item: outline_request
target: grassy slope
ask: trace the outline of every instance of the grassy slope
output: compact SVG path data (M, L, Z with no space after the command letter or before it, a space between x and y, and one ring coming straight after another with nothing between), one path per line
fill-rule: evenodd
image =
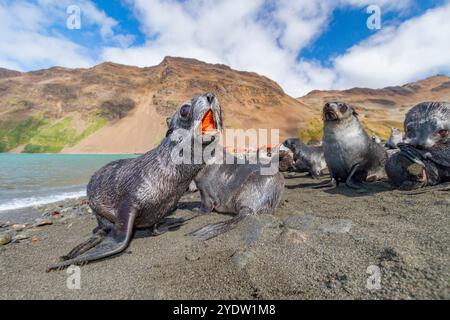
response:
M105 125L108 121L102 117L96 116L91 116L88 120L87 127L79 134L73 126L73 121L72 117L67 117L55 123L52 123L41 115L37 115L26 119L17 123L5 123L0 126L0 152L6 152L24 144L25 147L23 152L28 153L58 153L66 146L72 146Z

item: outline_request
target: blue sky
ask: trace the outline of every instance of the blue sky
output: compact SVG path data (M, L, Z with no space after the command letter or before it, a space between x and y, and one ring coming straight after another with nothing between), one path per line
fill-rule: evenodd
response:
M450 48L447 37L450 32L450 4L448 0L277 0L186 0L182 1L170 0L0 0L0 35L4 40L0 45L0 66L25 71L51 67L57 65L68 67L89 67L106 60L132 65L147 66L158 64L166 55L190 57L213 63L225 63L236 69L258 72L275 80L291 95L300 96L314 89L341 89L355 86L378 87L397 85L416 80L438 73L450 74ZM66 26L68 15L65 10L71 5L77 5L81 11L81 30L69 30ZM381 14L381 30L370 30L366 23L370 15L365 11L369 5L377 5Z

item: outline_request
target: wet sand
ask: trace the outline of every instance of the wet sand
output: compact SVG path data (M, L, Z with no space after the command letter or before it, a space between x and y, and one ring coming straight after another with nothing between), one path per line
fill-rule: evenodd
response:
M199 241L185 234L206 224L228 219L228 216L215 213L195 218L178 229L156 237L149 236L147 231L138 231L126 252L118 256L81 267L81 290L67 289L67 271L45 272L46 266L87 238L97 223L81 200L65 203L52 209L48 218L54 224L25 229L14 234L25 234L30 238L0 246L0 299L423 299L450 299L450 252L449 248L450 204L449 192L436 191L412 196L392 189L385 183L371 184L367 193L359 194L343 186L333 190L314 190L307 187L318 182L299 174L286 174L286 187L281 206L275 215L262 215L245 219L236 229L207 242ZM193 214L192 209L200 205L198 194L188 194L182 199L174 217L187 217ZM372 270L380 270L380 289L367 289L367 279L372 276L366 272L370 266ZM11 226L3 226L0 233L10 232Z

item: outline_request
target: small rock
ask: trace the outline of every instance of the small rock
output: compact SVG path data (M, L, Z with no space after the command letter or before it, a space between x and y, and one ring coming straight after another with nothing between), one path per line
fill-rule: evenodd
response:
M261 240L263 233L268 229L272 229L279 228L281 222L278 218L273 215L267 214L263 214L261 215L248 217L243 224L245 231L243 234L243 239L246 247L250 247L254 245Z
M25 234L19 234L14 237L14 241L22 241L30 238L31 237Z
M330 234L340 234L349 233L350 230L352 226L352 221L348 220L336 220L338 221L328 223L320 226L319 228L322 232Z
M39 238L35 236L34 237L33 236L31 240L32 244L33 244L37 243L39 240Z
M357 234L352 234L351 236L354 240L359 242L364 241L365 241L369 238L365 235Z
M243 268L250 262L255 259L255 255L252 251L246 250L244 251L239 251L234 254L231 258L232 262L242 269Z
M9 221L7 222L1 222L0 225L2 228L6 228L10 226L11 226L11 222Z
M307 236L303 233L300 231L293 229L286 228L281 235L280 240L283 244L288 245L299 245L307 241Z
M297 230L301 231L305 231L311 227L315 217L310 215L300 215L298 216L295 215L287 217L284 221L284 225L288 228Z
M13 226L12 224L12 229L17 232L19 232L26 228L26 225L24 224L14 224Z
M0 245L5 245L11 242L12 238L11 240L11 235L8 233L2 233L4 234L0 234Z
M196 261L200 260L201 257L200 254L199 254L195 252L190 252L192 253L188 253L185 255L185 259L188 261Z
M47 219L36 219L35 222L36 223L32 226L37 227L49 225L51 225L54 223L51 220Z

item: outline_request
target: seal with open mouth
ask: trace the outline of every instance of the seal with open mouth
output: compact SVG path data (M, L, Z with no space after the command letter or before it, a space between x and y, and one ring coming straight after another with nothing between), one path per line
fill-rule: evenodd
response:
M324 153L325 158L332 180L328 185L338 184L343 181L349 187L353 189L362 189L361 182L366 181L369 174L375 175L384 170L384 166L386 159L386 154L383 147L371 139L363 128L357 117L358 115L354 108L342 102L331 102L325 104L323 109L324 131L323 141Z
M171 212L191 182L206 163L177 163L173 161L173 150L177 149L182 142L190 144L199 143L203 146L209 146L222 129L222 122L221 109L217 100L211 92L195 98L181 106L170 120L167 135L160 145L155 149L137 158L114 161L96 172L92 177L87 187L87 195L89 199L89 203L98 221L98 227L94 230L91 238L78 246L61 259L64 261L48 266L48 271L68 266L74 264L79 264L101 259L120 253L128 246L135 228L154 228L155 234L160 234L159 225L164 218ZM193 154L188 155L193 158Z
M445 182L450 181L450 103L442 102L426 102L417 105L410 110L406 115L404 124L405 132L405 136L404 143L398 144L400 152L390 157L386 165L386 171L392 184L401 189L415 189L427 186L433 186Z

